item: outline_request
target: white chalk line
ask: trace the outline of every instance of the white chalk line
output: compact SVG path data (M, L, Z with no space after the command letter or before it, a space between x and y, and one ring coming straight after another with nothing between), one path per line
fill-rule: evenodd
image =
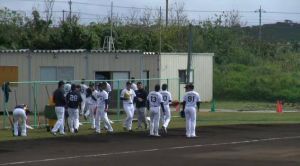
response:
M137 150L118 152L109 153L105 153L86 155L82 155L65 157L53 158L37 160L26 161L12 162L5 163L1 163L0 166L15 165L27 164L34 163L47 162L51 161L66 160L70 159L87 158L116 155L129 154L158 151L169 150L181 149L194 148L202 147L217 146L229 145L242 144L243 144L259 142L263 142L279 140L295 139L299 139L300 137L300 136L292 136L288 137L280 137L260 139L248 140L241 141L227 142L222 143L206 144L190 145L186 146L168 147L169 148L153 149Z

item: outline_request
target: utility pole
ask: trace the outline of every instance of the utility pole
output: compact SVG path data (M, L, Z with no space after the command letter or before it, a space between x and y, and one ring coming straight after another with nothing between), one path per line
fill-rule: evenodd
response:
M103 50L108 50L110 52L114 50L115 50L114 44L113 33L113 2L112 0L111 5L110 21L110 35L105 36L103 46Z
M69 3L69 16L71 22L72 14L72 0L69 0L68 5Z
M189 27L189 39L188 43L189 41L188 46L188 58L187 62L188 60L187 65L187 74L186 83L189 83L191 79L190 80L191 74L190 76L191 71L191 67L192 55L192 25L190 22Z
M112 49L113 39L113 33L112 35L113 31L112 33L113 29L113 1L111 1L111 20L110 18L111 22L110 24L111 24L110 34L109 43L109 51L113 50Z
M65 20L65 12L67 11L64 10L62 11L63 15L63 24Z
M161 55L161 50L162 38L162 34L161 30L162 30L161 26L162 18L161 20L162 16L162 10L160 6L160 15L159 20L160 34L160 38L159 42L160 40L159 47L159 55Z
M262 13L263 13L267 12L261 8L261 5L259 9L255 11L257 13L258 11L259 15L259 32L258 36L259 40L259 48L258 52L259 56L261 53L261 49L262 35Z
M166 0L166 26L168 26L168 10L169 12L168 7L168 0Z
M259 13L259 41L263 40L262 39L262 13L266 13L266 11L261 8L261 5L259 9L254 12Z

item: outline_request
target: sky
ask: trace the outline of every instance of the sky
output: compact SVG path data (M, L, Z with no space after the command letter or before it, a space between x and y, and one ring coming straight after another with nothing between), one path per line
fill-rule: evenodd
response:
M259 15L253 11L258 10L261 6L264 12L262 14L262 23L264 24L282 21L288 19L300 23L300 0L169 0L170 7L174 3L184 5L185 14L187 15L189 19L202 20L213 17L217 12L202 12L205 11L227 11L236 10L240 11L241 19L242 22L248 25L257 25L259 22ZM84 24L107 16L110 11L110 5L112 1L115 6L113 10L115 15L124 16L128 16L132 13L133 9L123 7L129 7L146 8L157 9L161 6L164 12L166 0L78 0L72 0L72 11L80 13L81 20ZM0 7L6 7L12 10L19 10L28 16L34 8L40 11L44 11L44 0L0 0ZM70 0L56 0L53 10L54 10L54 20L60 20L62 17L62 10L69 10L68 1ZM143 12L142 8L135 11ZM191 10L197 11L199 12L191 12Z

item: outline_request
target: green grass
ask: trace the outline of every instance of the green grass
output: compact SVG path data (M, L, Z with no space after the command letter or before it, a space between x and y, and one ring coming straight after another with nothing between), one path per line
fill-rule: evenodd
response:
M300 123L300 113L296 112L288 113L282 113L260 112L202 112L198 114L197 123L198 126L211 126L220 125L243 124L293 124ZM28 133L28 137L12 137L12 133L11 133L10 129L4 129L0 130L0 141L17 140L21 140L51 138L56 138L48 132L47 133L45 128L37 128L39 129L29 130ZM185 128L185 123L184 119L177 117L173 117L170 124L170 128ZM81 125L78 135L86 135L91 134L95 131L89 129L90 125L85 123L82 127ZM117 122L113 124L114 132L123 132L122 126L122 122ZM137 126L137 123L135 121L133 127L134 130ZM173 115L177 116L179 112L174 112ZM117 117L110 116L111 119L115 119ZM121 115L122 120L124 117L124 115ZM72 135L68 133L68 136ZM61 135L56 137L62 137Z
M275 111L276 109L276 102L266 102L248 101L220 101L216 100L215 103L216 110L227 109L227 110L246 111L255 111L262 110L271 111ZM299 111L300 109L300 104L298 103L284 103L283 108L286 111ZM211 103L203 103L201 106L201 108L211 109Z

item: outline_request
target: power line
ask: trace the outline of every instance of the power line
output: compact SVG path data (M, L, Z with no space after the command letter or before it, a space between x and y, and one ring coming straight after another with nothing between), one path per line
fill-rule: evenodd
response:
M216 13L229 12L236 11L240 13L255 13L256 10L251 11L251 10L246 11L240 10L199 10L187 9L182 11L185 11L183 12L198 13ZM93 3L84 2L72 1L72 4L85 5L90 6L94 6L110 8L111 6L107 4L103 4ZM144 7L126 6L114 5L114 8L132 9L145 10L155 10L159 11L159 8L155 9L148 8ZM300 12L295 12L277 11L267 11L264 13L275 14L283 14L296 15L300 15ZM37 1L44 2L44 0L9 0L12 1L20 1L35 2ZM69 1L68 0L62 1L64 0L55 0L55 2L62 3L69 3ZM167 10L163 8L162 8L162 10Z

